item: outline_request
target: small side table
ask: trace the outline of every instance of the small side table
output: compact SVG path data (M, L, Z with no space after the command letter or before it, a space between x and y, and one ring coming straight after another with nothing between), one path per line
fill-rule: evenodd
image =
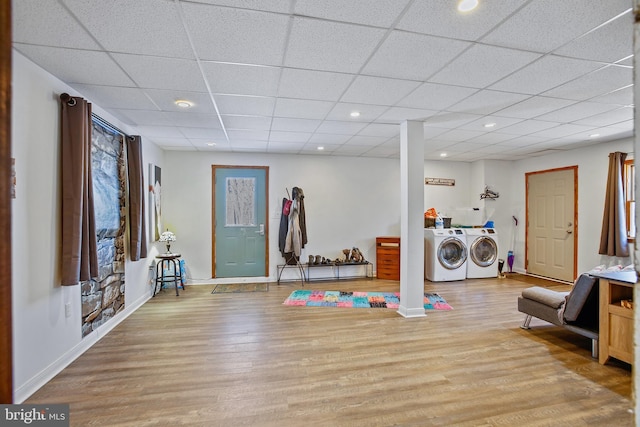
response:
M155 257L159 260L156 265L156 278L153 297L155 296L159 285L160 285L160 290L165 283L173 282L175 286L176 296L179 296L178 286L182 283L182 278L179 260L182 254L170 253L166 253L164 254L160 254ZM173 274L169 273L173 270Z

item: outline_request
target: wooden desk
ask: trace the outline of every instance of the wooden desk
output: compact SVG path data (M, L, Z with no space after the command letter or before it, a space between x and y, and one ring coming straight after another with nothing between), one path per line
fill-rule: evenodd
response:
M636 272L624 272L592 274L599 279L599 364L605 364L611 356L632 365L633 362L633 348L634 320L633 309L622 307L621 300L633 300L633 288L637 280Z

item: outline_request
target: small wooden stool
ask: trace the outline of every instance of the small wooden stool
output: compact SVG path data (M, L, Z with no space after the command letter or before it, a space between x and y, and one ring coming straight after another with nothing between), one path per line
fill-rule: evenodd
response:
M170 253L166 253L164 254L160 254L155 257L159 259L156 265L156 279L153 296L155 296L159 285L161 290L165 283L172 282L175 284L176 296L179 296L178 288L182 281L182 278L179 259L182 254ZM173 267L173 274L170 274L171 266Z

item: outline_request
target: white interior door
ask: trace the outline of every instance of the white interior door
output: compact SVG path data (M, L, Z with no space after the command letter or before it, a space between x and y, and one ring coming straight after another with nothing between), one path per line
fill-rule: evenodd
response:
M575 277L577 231L576 222L576 180L577 168L571 168L527 174L527 208L526 269L528 273L565 281L573 281Z

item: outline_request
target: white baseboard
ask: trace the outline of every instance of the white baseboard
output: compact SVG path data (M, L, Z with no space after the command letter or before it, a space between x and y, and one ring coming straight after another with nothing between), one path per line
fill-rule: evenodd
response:
M109 321L85 337L75 346L71 348L64 354L21 386L14 390L14 403L18 404L22 403L34 393L52 379L64 369L106 335L152 297L146 294L127 306L122 312L116 315Z

